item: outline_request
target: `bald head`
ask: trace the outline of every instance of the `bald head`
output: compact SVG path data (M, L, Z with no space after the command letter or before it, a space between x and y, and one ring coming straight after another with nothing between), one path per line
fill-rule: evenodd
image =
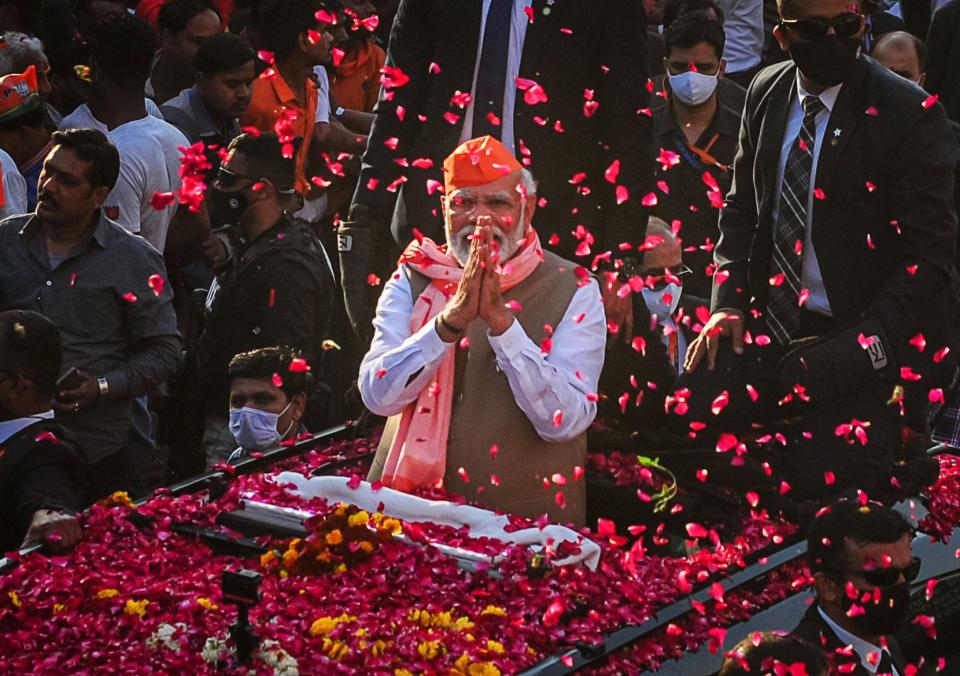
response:
M914 35L903 31L896 31L882 35L875 45L871 54L878 62L893 72L923 87L925 80L925 73L926 49L924 43Z
M651 216L648 222L646 234L647 241L652 247L644 253L643 268L647 274L662 274L662 269L678 267L682 262L682 251L680 243L668 224L658 217Z

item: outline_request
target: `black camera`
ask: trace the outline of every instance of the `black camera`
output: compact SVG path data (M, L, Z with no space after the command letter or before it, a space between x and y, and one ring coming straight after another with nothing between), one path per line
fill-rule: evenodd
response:
M262 579L258 572L242 569L237 571L223 571L221 581L222 596L225 601L249 605L255 604L260 598L260 586Z

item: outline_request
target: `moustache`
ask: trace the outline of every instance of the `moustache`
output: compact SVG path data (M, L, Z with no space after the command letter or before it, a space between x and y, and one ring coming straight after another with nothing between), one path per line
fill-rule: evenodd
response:
M56 208L60 206L57 200L48 195L44 193L40 193L38 196L38 202L43 201L49 206Z

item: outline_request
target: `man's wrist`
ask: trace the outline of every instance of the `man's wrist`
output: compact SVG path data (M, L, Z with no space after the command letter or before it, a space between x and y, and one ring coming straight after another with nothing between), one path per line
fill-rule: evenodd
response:
M100 376L96 378L98 389L98 393L100 397L106 397L109 393L110 389L108 380L104 376Z
M501 335L509 329L513 323L514 319L514 315L507 311L502 312L504 313L497 313L488 319L488 326L492 335L497 336Z

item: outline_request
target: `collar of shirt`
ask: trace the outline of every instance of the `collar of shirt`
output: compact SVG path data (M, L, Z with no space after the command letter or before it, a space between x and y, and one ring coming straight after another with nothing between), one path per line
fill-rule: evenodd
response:
M45 241L38 237L42 227L39 217L34 214L27 221L20 230L19 234L24 237L28 248L43 261L47 256L47 246ZM108 219L100 208L98 221L90 237L86 238L73 249L67 253L65 259L77 256L85 251L90 242L95 242L102 248L108 248L110 233L107 225Z
M301 101L297 97L292 89L281 74L278 71L275 76L268 79L279 102L288 108L292 108L297 110L302 113L307 108L309 101ZM311 77L305 84L307 89L306 94L308 100L310 97L310 87L317 88L314 81Z
M841 89L843 85L842 81L841 83L828 88L824 90L818 95L820 100L830 114L835 105ZM799 69L796 74L796 79L798 98L801 105L804 98L810 96L814 96L805 87L802 81Z
M850 633L839 626L818 606L817 609L822 618L843 644L851 646L860 658L862 666L871 674L876 674L883 649ZM870 658L872 654L875 662L871 665Z
M739 133L741 116L717 99L717 107L713 117L701 136L708 138L717 132L725 136L738 137ZM654 138L658 138L665 135L673 136L682 133L671 105L668 98L666 104L656 108L653 112Z
M45 412L29 416L0 422L0 444L4 443L25 428L36 423L41 420L45 420L54 419L54 413L52 409Z
M200 136L218 136L222 135L226 138L232 138L240 133L240 126L236 119L231 120L227 128L222 131L218 129L195 85L186 91L187 100L189 105Z

